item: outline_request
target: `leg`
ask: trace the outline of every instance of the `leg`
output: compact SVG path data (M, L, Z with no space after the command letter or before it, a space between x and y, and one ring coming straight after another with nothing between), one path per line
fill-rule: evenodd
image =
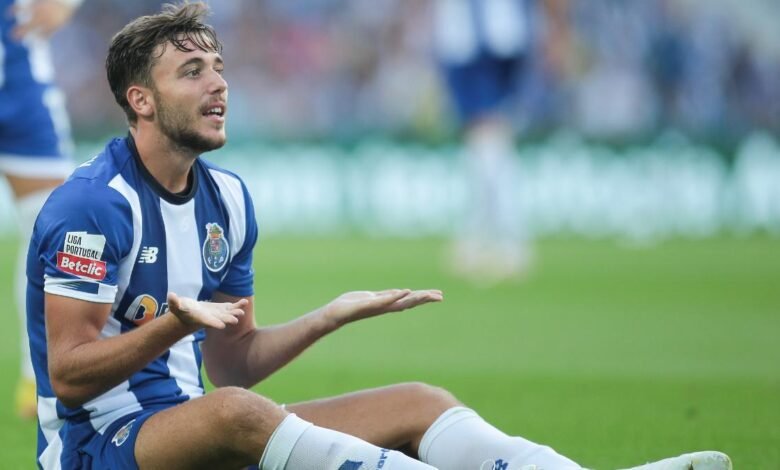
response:
M442 389L419 383L409 383L353 393L337 397L290 405L287 409L318 425L354 435L378 446L405 450L425 463L444 470L474 470L487 463L492 467L514 470L522 465L537 464L544 468L567 469L581 468L573 462L559 455L549 448L518 437L508 436L483 420L473 411L462 406L453 395Z
M17 386L16 395L16 410L18 415L24 418L34 418L36 414L36 395L35 382L26 330L26 310L25 306L26 292L26 266L27 250L34 222L40 209L53 188L62 183L62 178L35 178L16 176L8 174L7 180L13 192L16 203L20 239L15 274L15 299L20 327L20 368L21 378Z
M217 390L205 396L161 412L148 419L141 427L135 445L135 457L140 469L234 469L260 463L262 470L330 470L350 468L352 464L365 464L388 470L432 470L429 466L396 452L385 450L352 436L316 426L292 414L270 401L245 389L226 387Z
M424 434L443 412L460 404L455 397L445 390L420 383L407 383L352 393L336 397L289 405L288 410L317 425L355 436L381 447L393 449L409 449L413 455L417 455L420 442Z
M219 389L204 396L158 413L143 424L136 442L135 455L140 469L215 469L219 468L234 469L257 464L273 432L288 414L280 407L269 400L246 390L228 387Z

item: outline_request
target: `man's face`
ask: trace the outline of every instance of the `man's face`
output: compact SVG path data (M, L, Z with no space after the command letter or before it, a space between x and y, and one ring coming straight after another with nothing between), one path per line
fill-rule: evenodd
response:
M222 76L223 64L221 56L215 52L205 52L190 44L191 52L180 51L169 42L152 69L153 95L156 108L156 117L160 131L177 145L201 153L222 147L226 140L225 127L228 87Z

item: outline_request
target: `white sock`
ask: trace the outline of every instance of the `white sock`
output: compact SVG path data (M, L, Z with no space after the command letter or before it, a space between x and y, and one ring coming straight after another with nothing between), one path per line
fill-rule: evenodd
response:
M520 237L522 226L519 213L519 204L516 200L517 171L513 157L514 151L511 131L503 126L497 125L483 128L468 137L469 174L471 179L472 201L467 228L472 233L489 241L506 239L511 240Z
M558 454L551 448L534 443L520 437L510 437L485 421L472 410L464 407L454 407L442 414L425 433L419 447L419 453L421 460L437 468L444 470L516 470L525 465L533 464L545 470L581 469L581 467L569 459Z
M29 194L17 200L16 205L20 239L15 274L15 301L20 327L20 344L21 348L20 365L22 377L33 382L35 378L30 355L29 342L26 327L26 294L27 280L26 275L27 253L34 223L41 208L51 192L46 190Z
M398 452L380 448L353 436L316 426L299 418L294 414L289 414L272 434L260 462L260 470L373 470L377 469L388 470L424 470L433 468Z

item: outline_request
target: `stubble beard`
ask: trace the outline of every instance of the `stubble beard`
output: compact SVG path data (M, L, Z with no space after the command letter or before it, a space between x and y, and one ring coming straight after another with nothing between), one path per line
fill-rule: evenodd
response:
M206 138L195 130L193 120L184 113L178 110L172 109L166 105L161 96L155 92L155 100L158 105L157 110L158 119L160 130L175 146L191 152L198 155L213 150L220 148L225 144L224 138L219 140Z

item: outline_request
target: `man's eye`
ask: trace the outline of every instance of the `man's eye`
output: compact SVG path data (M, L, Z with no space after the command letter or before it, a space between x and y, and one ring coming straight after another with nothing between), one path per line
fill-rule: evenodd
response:
M192 69L194 70L187 71L185 75L191 77L196 77L200 75L200 70L198 69Z

